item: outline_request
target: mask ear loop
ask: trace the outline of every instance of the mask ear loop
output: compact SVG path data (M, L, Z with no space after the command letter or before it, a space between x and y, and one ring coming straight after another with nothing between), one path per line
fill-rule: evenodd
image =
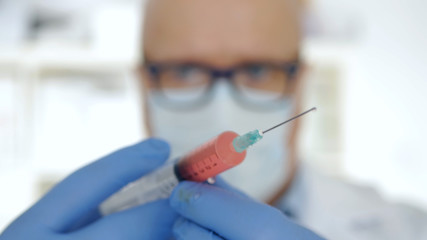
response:
M289 149L287 157L288 161L284 161L284 157L282 160L283 164L282 167L285 168L286 176L282 183L272 195L268 197L266 203L272 206L278 204L281 199L285 194L291 188L295 181L297 175L299 163L297 159L296 152L295 141L283 141L283 148ZM295 131L291 130L289 137L287 140L295 138ZM298 120L295 124L295 128L298 128ZM285 138L285 136L282 137Z
M295 144L296 144L297 132L299 128L299 121L295 121L295 127L291 131L288 141L285 141L283 147L288 147L289 151L289 161L287 166L288 170L289 168L287 177L280 188L266 201L267 204L272 205L277 204L284 195L291 187L294 183L298 170L299 163L297 159L296 147ZM291 81L295 84L298 83L296 87L296 95L300 95L302 88L301 82L302 78L305 68L305 66L298 56L298 58L290 69L289 69ZM301 108L300 103L297 103L295 111L297 111Z
M287 174L287 177L280 188L270 197L267 199L266 203L272 206L273 206L279 202L279 201L284 195L291 187L294 183L297 174L298 166L298 162L296 158L295 150L296 149L292 148L289 152L289 161L287 165L288 170L289 174Z

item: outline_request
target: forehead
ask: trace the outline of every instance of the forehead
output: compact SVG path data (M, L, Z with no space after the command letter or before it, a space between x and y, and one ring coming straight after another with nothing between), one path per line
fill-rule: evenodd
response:
M278 61L294 60L298 53L300 37L297 8L290 0L179 0L153 0L148 3L144 28L143 48L145 56L152 61L195 61L218 66L226 66L245 61L255 61L259 60Z

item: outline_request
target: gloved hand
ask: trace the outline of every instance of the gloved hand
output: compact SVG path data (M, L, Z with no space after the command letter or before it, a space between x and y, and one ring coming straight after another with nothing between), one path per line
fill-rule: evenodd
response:
M174 236L179 240L217 240L221 239L236 240L267 239L265 240L301 239L312 240L321 238L312 232L300 226L286 218L280 211L268 205L253 200L241 193L234 191L230 191L230 187L224 186L224 183L218 184L221 187L191 182L181 182L174 190L170 198L170 204L182 217L177 220L173 227Z
M168 200L160 200L127 210L106 216L101 218L97 209L101 202L131 181L135 180L159 166L169 157L169 147L167 143L153 138L137 144L123 149L113 153L75 172L56 186L32 207L15 220L0 236L0 240L37 239L49 240L58 239L86 239L119 240L124 239L128 240L135 239L169 239L172 235L171 229L177 215L169 206Z

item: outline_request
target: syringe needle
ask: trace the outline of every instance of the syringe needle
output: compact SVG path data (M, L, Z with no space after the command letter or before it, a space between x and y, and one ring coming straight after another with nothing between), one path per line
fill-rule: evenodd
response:
M312 108L300 114L293 117L292 118L285 121L272 127L268 129L263 131L262 133L265 134L265 133L274 129L295 119L301 117L301 116L306 114L312 111L314 111L318 109L315 107Z

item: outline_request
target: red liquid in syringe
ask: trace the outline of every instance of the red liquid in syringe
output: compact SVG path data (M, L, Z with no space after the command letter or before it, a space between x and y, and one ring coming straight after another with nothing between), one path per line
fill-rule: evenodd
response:
M186 180L202 182L223 172L241 163L244 159L246 155L246 151L240 152L236 151L233 145L233 140L240 135L231 131L227 131L222 133L213 139L192 151L180 159L176 164L175 169L175 173L180 180Z

